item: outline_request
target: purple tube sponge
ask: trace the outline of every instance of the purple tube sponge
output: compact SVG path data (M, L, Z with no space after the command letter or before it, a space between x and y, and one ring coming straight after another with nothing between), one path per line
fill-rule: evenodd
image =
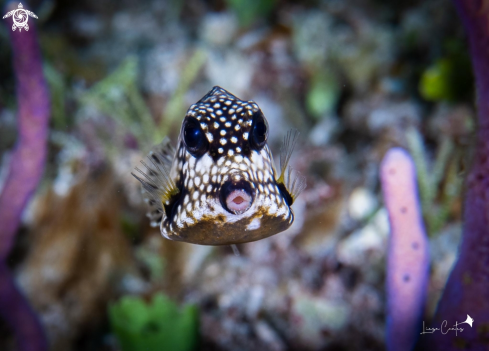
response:
M434 326L438 327L443 321L447 321L447 326L452 327L456 322L460 323L465 321L468 315L474 320L472 325L462 324L463 332L435 333L430 336L428 344L430 350L489 350L489 344L489 0L454 0L455 4L466 30L468 36L477 91L478 126L475 153L472 166L467 176L464 206L464 225L461 245L459 249L459 256L447 282L443 295L438 306Z
M382 162L380 170L384 201L389 215L390 227L390 236L388 252L386 285L387 289L387 350L408 351L413 349L419 335L427 287L429 262L429 254L428 243L422 219L417 189L415 166L410 156L404 149L394 148L387 152Z
M43 75L41 55L37 39L36 27L32 22L29 31L12 31L12 17L5 19L10 36L12 45L14 68L16 79L16 92L18 104L18 138L16 147L11 157L10 168L0 199L0 259L5 260L12 247L23 209L38 185L42 175L46 157L47 147L48 122L50 114L50 103L48 87Z
M38 351L47 350L47 342L41 326L29 304L16 287L12 277L6 265L6 258L12 247L23 209L35 190L42 176L46 157L47 149L48 122L50 114L50 102L48 88L43 75L41 56L34 21L31 20L29 31L21 30L12 31L12 17L5 19L11 40L16 81L16 92L18 104L18 129L19 133L16 147L12 154L9 171L0 198L0 315L9 325L15 334L17 342L17 349L23 351ZM11 3L9 10L16 8L17 3Z
M48 351L48 346L47 340L35 313L30 306L28 302L16 286L7 266L2 262L0 265L0 315L5 321L14 331L17 345L16 350L21 351Z

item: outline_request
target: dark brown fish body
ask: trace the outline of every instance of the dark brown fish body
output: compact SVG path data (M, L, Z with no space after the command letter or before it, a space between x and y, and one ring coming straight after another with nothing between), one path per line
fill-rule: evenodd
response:
M262 112L254 101L242 101L222 88L214 87L211 91L189 109L183 122L176 150L171 149L167 140L148 155L149 163L143 163L147 168L145 172L137 169L143 177L135 175L142 183L153 211L149 215L155 225L159 223L162 234L168 239L204 245L219 245L249 242L265 238L285 230L293 223L294 216L290 206L305 185L303 177L294 175L287 166L297 134L288 134L281 154L282 172L278 175L273 165L273 158L267 143L268 125Z

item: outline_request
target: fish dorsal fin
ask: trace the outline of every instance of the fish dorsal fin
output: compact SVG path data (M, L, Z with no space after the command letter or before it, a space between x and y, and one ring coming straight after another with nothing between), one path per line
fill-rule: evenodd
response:
M289 166L289 163L299 135L299 131L295 129L288 131L285 137L281 148L280 159L280 165L281 171L280 176L276 183L283 184L290 195L293 203L306 186L306 178L296 170Z
M165 215L163 206L169 203L171 198L179 193L179 191L170 175L170 173L175 153L175 149L171 146L169 138L165 138L161 143L153 148L141 163L145 167L142 169L136 167L132 175L142 184L145 201L149 206L148 218L149 216L152 226L158 226L163 219Z

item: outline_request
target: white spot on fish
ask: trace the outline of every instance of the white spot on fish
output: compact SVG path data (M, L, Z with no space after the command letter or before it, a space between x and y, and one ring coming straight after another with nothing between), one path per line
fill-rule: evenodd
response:
M261 227L261 222L260 218L254 218L246 228L246 230L255 230Z

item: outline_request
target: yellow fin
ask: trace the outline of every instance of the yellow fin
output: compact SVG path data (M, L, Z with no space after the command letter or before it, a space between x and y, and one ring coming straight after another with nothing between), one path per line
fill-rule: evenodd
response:
M294 130L289 130L284 138L284 141L281 148L280 159L280 164L281 172L280 176L277 181L279 183L284 185L286 189L289 193L293 201L298 197L301 192L305 189L306 185L306 178L297 171L288 165L290 161L292 153L297 142L297 139L300 134L298 130L292 129Z
M139 174L131 173L142 185L144 197L150 208L148 215L151 221L151 226L157 226L162 221L165 214L163 207L171 198L180 192L170 175L172 165L175 152L174 148L172 147L168 138L164 138L163 142L153 148L146 157L146 159L140 161L146 169L135 167L135 171Z

